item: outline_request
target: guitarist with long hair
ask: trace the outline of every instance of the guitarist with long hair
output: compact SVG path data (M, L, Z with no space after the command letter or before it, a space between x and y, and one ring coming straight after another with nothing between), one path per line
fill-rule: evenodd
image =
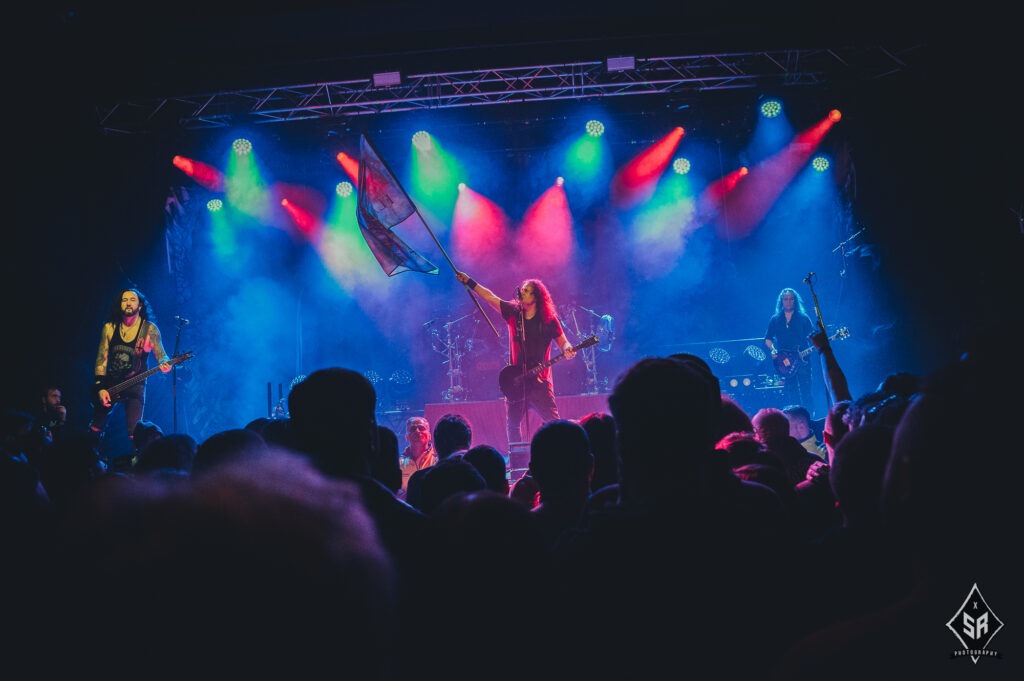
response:
M107 321L103 324L95 366L93 416L89 427L100 434L105 429L111 412L117 403L124 403L128 436L132 437L137 423L142 419L145 401L145 379L119 390L114 387L146 371L150 354L159 359L159 369L166 374L172 369L171 359L166 352L150 305L146 298L138 289L129 288L121 290L111 304Z
M552 340L561 349L563 358L572 359L577 353L565 335L550 293L542 281L534 278L524 280L516 290L516 300L503 300L492 291L462 272L456 272L456 278L471 291L487 302L501 314L509 329L510 365L503 369L498 381L507 402L507 433L509 442L522 442L522 424L530 408L534 409L545 422L560 418L554 395L550 364Z
M807 313L800 295L795 289L787 287L782 289L778 295L774 314L770 317L765 334L765 344L771 353L776 374L783 379L783 393L786 404L798 404L804 406L813 414L814 410L814 400L811 390L811 365L801 356L800 351L809 345L809 338L816 330L814 323Z

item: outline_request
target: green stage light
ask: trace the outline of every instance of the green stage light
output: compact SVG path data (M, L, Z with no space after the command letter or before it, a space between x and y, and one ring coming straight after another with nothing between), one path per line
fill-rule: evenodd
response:
M774 118L781 114L782 108L781 102L775 99L770 99L763 102L760 107L761 115L765 118Z

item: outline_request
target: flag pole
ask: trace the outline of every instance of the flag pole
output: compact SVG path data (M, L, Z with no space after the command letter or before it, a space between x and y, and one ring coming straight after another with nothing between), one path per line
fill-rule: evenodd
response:
M454 273L459 271L421 213L413 200L409 196L409 201L414 210ZM468 287L464 285L465 290L480 312L494 333L496 337L500 337L499 332L481 305L479 300ZM372 142L367 136L363 135L363 137L374 152L377 158L393 178L397 178L385 159L381 156Z

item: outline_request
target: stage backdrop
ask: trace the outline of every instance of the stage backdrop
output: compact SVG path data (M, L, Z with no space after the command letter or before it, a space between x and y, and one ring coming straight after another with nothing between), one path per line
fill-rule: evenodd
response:
M473 429L472 445L489 444L510 459L510 467L514 469L525 468L526 464L519 457L524 455L528 463L528 447L510 449L506 432L506 410L504 398L484 401L448 402L444 403L426 404L424 414L430 423L432 428L443 415L449 413L461 414L469 421ZM590 394L570 396L555 396L561 418L578 419L592 412L608 412L607 394ZM527 443L542 422L539 416L531 410L528 415L528 423L523 438Z

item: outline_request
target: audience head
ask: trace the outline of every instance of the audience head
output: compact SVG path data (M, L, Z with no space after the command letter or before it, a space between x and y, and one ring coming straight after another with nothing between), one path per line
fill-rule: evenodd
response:
M236 461L249 461L265 455L269 450L267 444L259 432L248 427L238 429L230 429L215 433L201 443L197 448L192 471L194 476L199 476L225 463Z
M487 484L487 488L506 495L509 493L509 482L507 474L507 465L505 459L495 447L485 444L480 444L469 448L461 458L472 465L481 473Z
M321 476L302 456L278 451L252 460L230 461L187 483L170 484L158 478L141 477L129 485L97 485L76 509L63 533L60 556L67 578L68 616L52 628L64 632L85 654L108 642L111 629L130 621L140 634L104 665L123 665L133 671L159 657L176 671L194 671L197 665L220 674L314 676L340 659L354 678L389 679L396 610L396 571L354 484Z
M581 425L571 420L557 419L543 423L531 438L529 469L541 491L541 503L545 503L545 497L551 495L562 495L570 491L580 491L584 497L590 492L590 482L593 469L593 457L587 432Z
M1020 578L1010 566L1018 563L1014 542L1007 539L1016 532L1013 519L1019 517L1019 491L1021 479L1021 458L1019 448L1010 442L991 442L981 435L980 424L1010 426L1020 418L1019 399L1003 397L1002 387L1021 384L1021 364L1005 361L1005 341L1012 329L1005 329L977 340L961 359L927 376L896 427L882 491L883 522L913 551L921 568L935 575L954 574L984 583L987 575L1014 583Z
M402 473L400 459L399 443L396 433L388 427L378 423L378 447L370 463L371 475L394 493L398 493L402 485Z
M880 506L882 482L890 453L894 432L891 426L880 424L868 424L847 434L836 447L829 472L829 482L845 527L876 529L880 526Z
M133 472L173 477L188 477L192 472L197 451L198 443L192 436L181 433L174 433L153 439L144 449L139 452L138 459L133 467Z
M442 416L435 425L433 435L435 450L439 459L447 457L460 450L468 450L472 444L472 426L463 415L455 413L447 413Z
M766 442L776 439L790 436L790 422L785 413L780 409L772 407L765 407L757 411L752 418L755 436L762 442Z
M342 367L330 367L315 371L293 386L288 396L290 440L295 449L310 456L319 470L333 476L370 475L370 459L377 446L378 433L375 413L377 398L373 384L362 373Z
M578 419L580 424L586 432L589 440L594 461L594 470L591 481L593 491L618 483L618 463L615 448L615 422L610 413L602 412L592 412Z
M806 407L796 404L792 404L781 408L789 422L789 434L801 442L814 435L812 426L810 413Z
M146 420L141 420L135 424L132 434L132 446L134 447L136 455L141 453L150 443L164 436L163 430L154 422Z
M429 446L433 437L429 421L424 416L413 416L406 419L405 430L405 438L410 446L414 446L416 442L425 449Z
M459 493L477 491L487 489L487 482L477 468L459 456L449 456L439 460L437 464L424 470L418 504L419 510L429 515L447 498Z
M726 457L730 467L734 469L749 464L767 464L773 462L773 455L769 453L764 443L757 439L753 432L745 431L737 431L728 434L718 441L715 448Z
M920 389L921 385L921 377L915 374L903 371L888 374L879 384L876 390L887 395L893 394L897 394L909 401Z
M753 427L750 416L734 398L726 393L722 393L721 397L722 405L722 410L721 425L719 431L719 437L724 437L730 433L739 432L753 432Z
M715 445L721 411L721 396L718 380L709 372L706 363L693 360L651 357L638 360L619 377L607 401L616 424L616 440L620 461L620 482L623 500L642 500L667 493L670 487L678 495L678 480L669 481L666 471L693 473L709 460Z

